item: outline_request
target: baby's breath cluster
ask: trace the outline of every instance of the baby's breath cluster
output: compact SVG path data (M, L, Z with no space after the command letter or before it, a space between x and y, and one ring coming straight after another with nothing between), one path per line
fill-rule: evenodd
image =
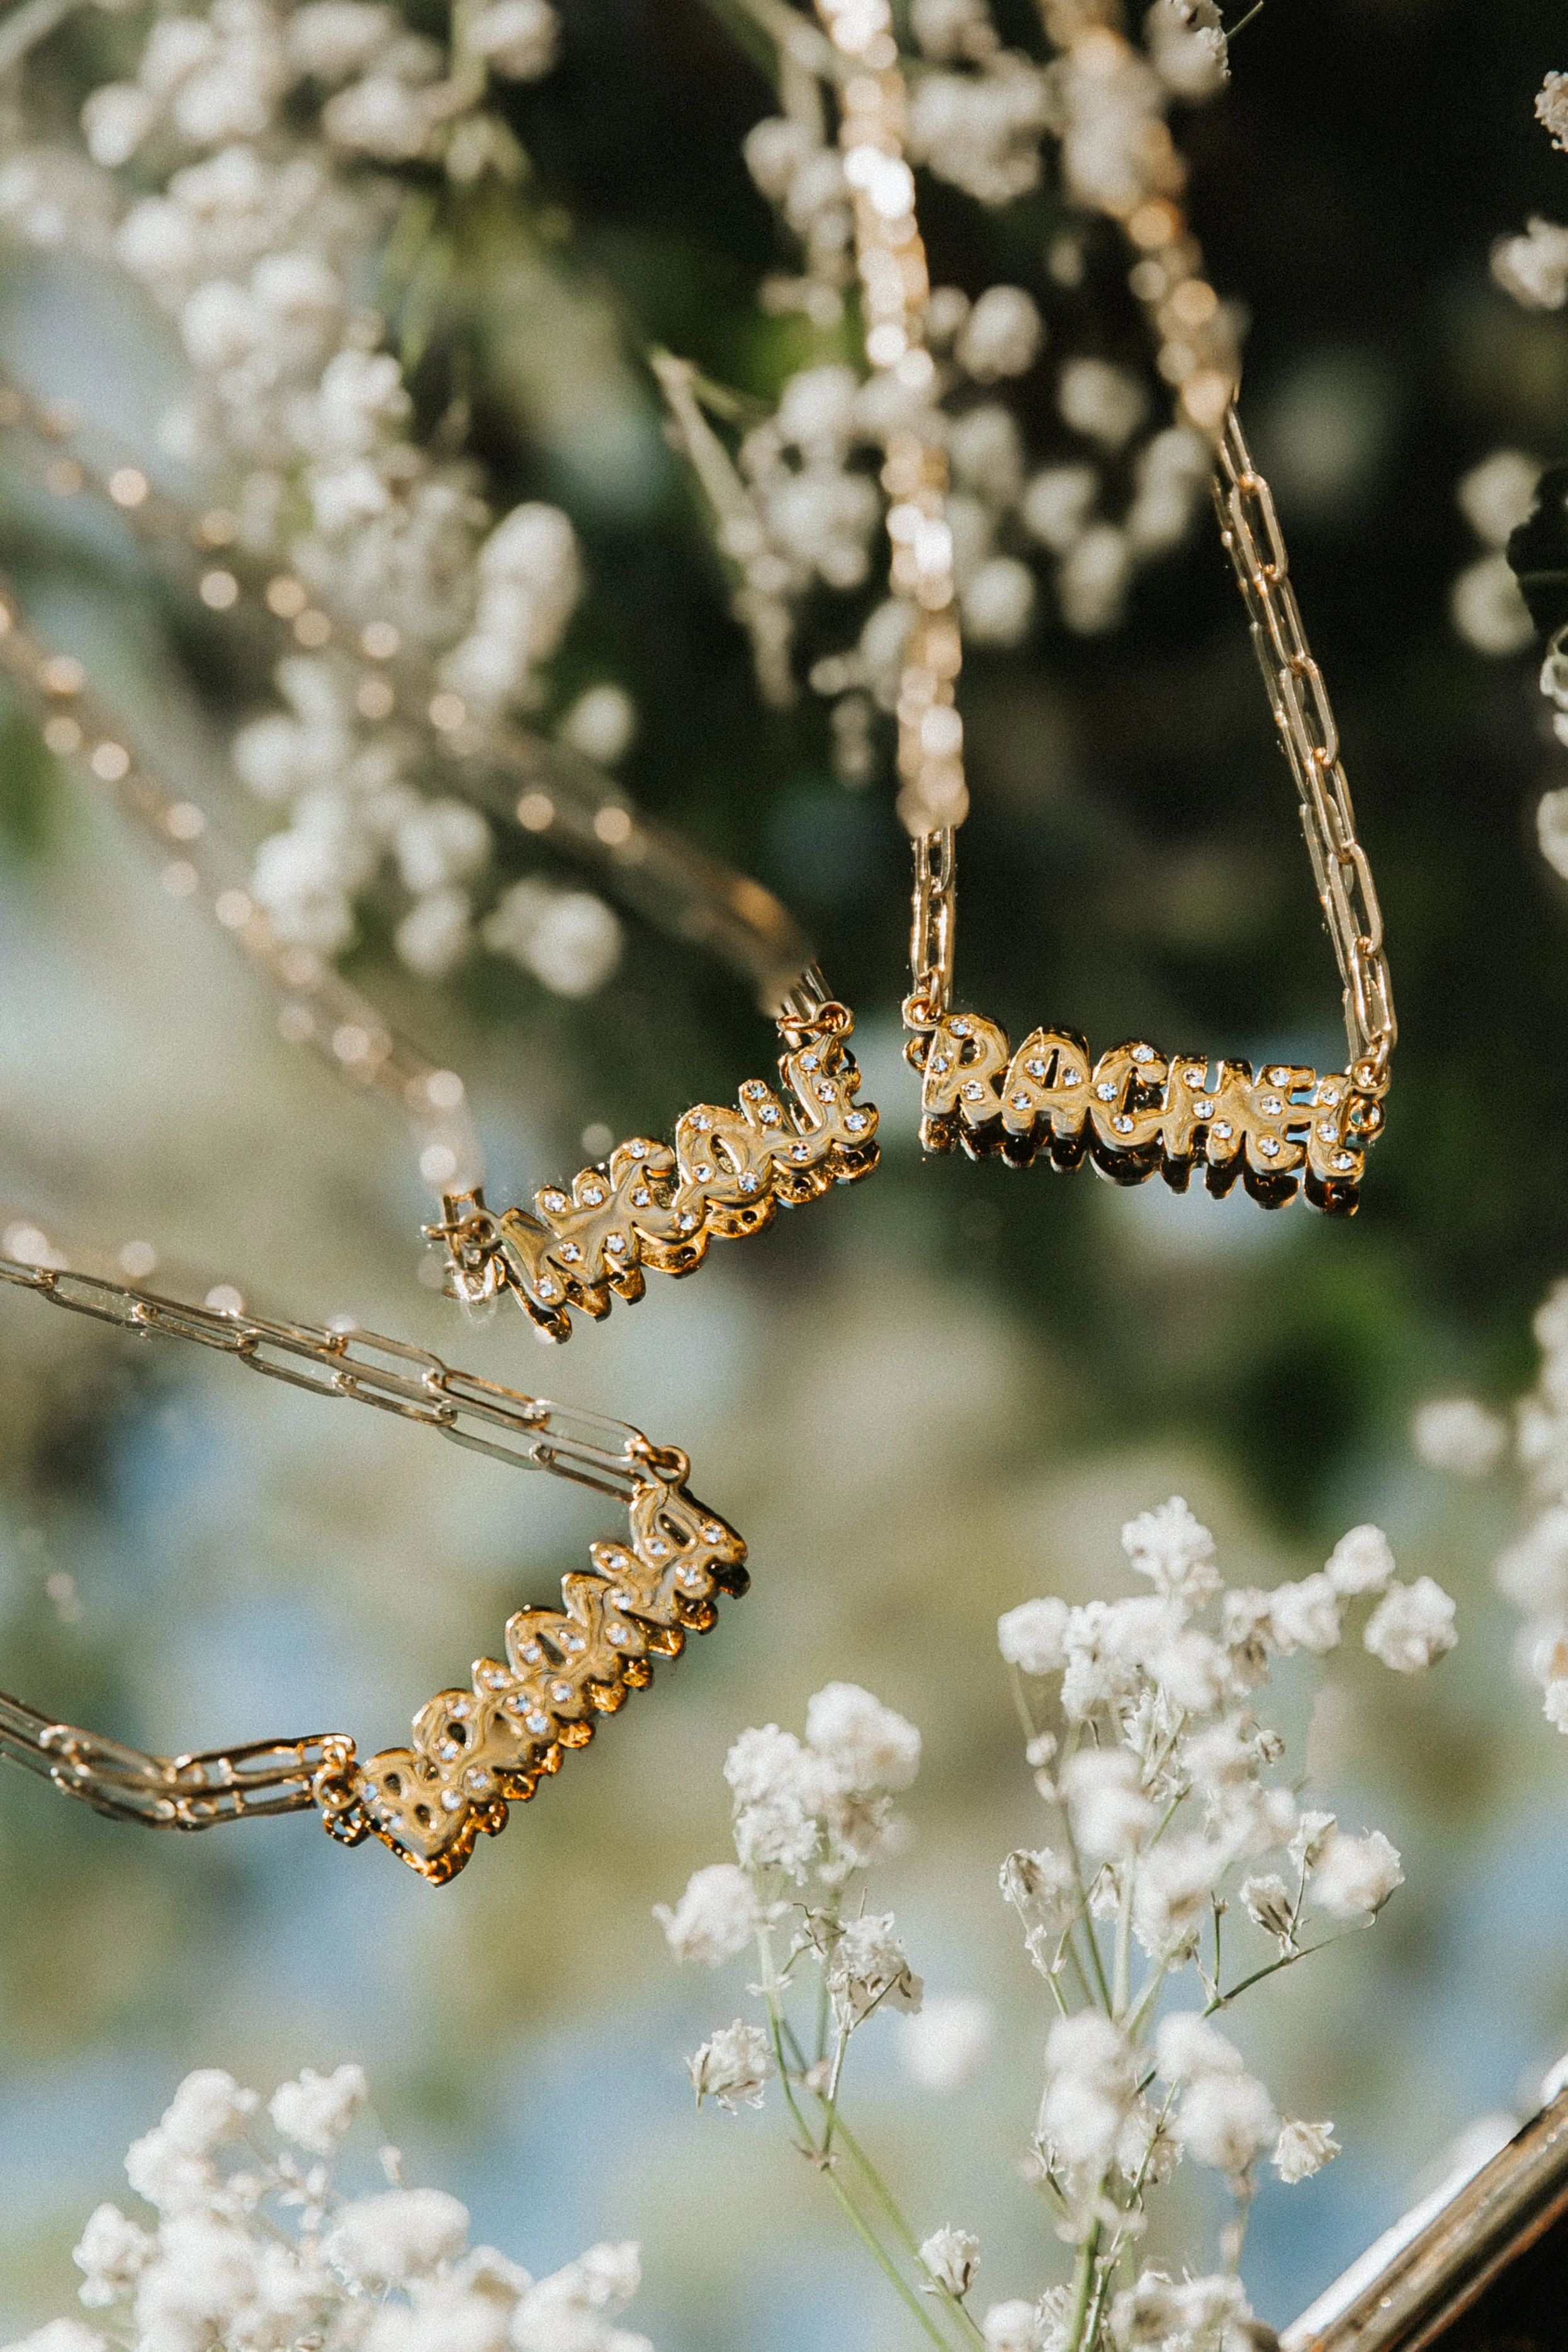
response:
M486 97L493 79L538 79L554 62L559 25L547 0L490 0L453 9L444 40L432 39L385 0L214 0L150 20L133 77L93 89L80 111L85 151L21 150L0 171L0 232L36 245L76 244L113 263L172 324L187 369L187 388L161 423L163 450L200 488L193 520L213 562L201 591L213 614L227 613L239 593L229 562L273 572L266 599L300 646L277 666L277 702L242 725L231 746L237 778L285 823L261 844L251 892L287 947L335 958L356 936L356 903L374 887L390 899L398 953L413 971L439 978L485 944L567 995L596 988L619 958L620 928L600 899L532 879L498 896L489 823L452 783L452 760L480 756L508 712L542 710L554 699L549 672L585 588L573 524L559 507L531 500L497 518L446 422L436 446L418 430L404 359L418 360L468 215L491 186L519 181L526 161ZM606 683L556 717L559 730L587 756L613 762L629 743L635 719L625 694Z
M806 603L824 589L859 596L875 572L885 509L880 484L892 443L910 439L946 449L951 487L944 508L958 612L968 645L1017 646L1035 625L1040 572L1049 571L1061 619L1082 634L1115 626L1136 569L1181 542L1205 499L1212 464L1207 437L1191 424L1164 425L1144 374L1099 352L1056 350L1033 292L1004 282L973 291L936 283L924 309L921 348L869 383L839 358L825 358L789 378L774 412L728 446L716 425L738 406L675 362L663 368L674 426L704 486L764 692L779 702L794 693L793 653ZM1140 206L1163 205L1185 176L1166 118L1173 102L1209 98L1226 79L1225 37L1214 0L1159 0L1145 16L1142 47L1112 27L1109 11L1072 0L1050 0L1044 58L1005 46L986 0L915 0L906 144L910 160L989 209L1006 209L1057 173L1067 219L1047 255L1047 278L1071 289L1084 279L1092 216L1134 224L1134 291L1157 309L1167 263L1139 257ZM790 28L769 10L762 19L779 44L779 112L754 125L744 158L800 264L762 285L764 309L802 313L826 346L840 345L854 272L852 173L880 169L873 201L890 216L910 208L915 184L907 163L832 143L831 54L803 20ZM908 604L865 598L854 642L808 665L810 687L831 702L836 763L847 782L864 782L876 767L875 722L896 709ZM1204 289L1205 312L1162 344L1160 366L1179 384L1212 344L1226 385L1234 371L1236 325ZM1028 378L1030 407L1053 418L1045 446L1031 446L1009 394ZM1143 223L1155 244L1170 235L1165 212Z
M333 2182L341 2147L370 2098L362 2070L350 2063L323 2077L308 2070L277 2088L266 2107L272 2132L264 2132L261 2098L218 2068L186 2076L159 2124L127 2152L126 2175L143 2209L140 2219L108 2202L90 2214L74 2254L90 2321L62 2317L5 2349L12 2352L277 2352L306 2344L321 2352L651 2352L646 2340L612 2324L641 2283L637 2246L603 2242L540 2281L491 2247L469 2247L469 2212L445 2191L404 2186L397 2150L380 2150L386 2187L349 2198Z
M1051 2235L1072 2249L1071 2273L1039 2294L969 2307L983 2253L977 2234L947 2222L921 2238L905 2221L844 2115L849 2040L881 2008L902 2009L908 2071L933 2089L958 2090L986 2057L990 2018L972 1995L927 2004L894 1921L855 1883L894 1835L889 1794L913 1780L920 1747L915 1729L852 1685L832 1685L810 1702L804 1740L774 1726L744 1732L728 1757L737 1860L697 1871L676 1906L658 1912L676 1957L714 1967L746 1951L757 1957L761 2019L716 2031L688 2062L699 2102L760 2106L777 2081L796 2137L934 2342L990 2352L1261 2352L1274 2338L1251 2312L1238 2273L1247 2214L1264 2162L1287 2184L1308 2179L1338 2152L1332 2122L1287 2116L1217 2019L1250 1988L1376 1917L1404 1879L1399 1855L1381 1831L1357 1832L1305 1802L1283 1738L1260 1711L1278 1659L1328 1654L1357 1628L1364 1650L1401 1675L1425 1671L1454 1646L1454 1603L1429 1577L1401 1582L1384 1533L1364 1525L1343 1536L1321 1571L1268 1591L1224 1585L1209 1532L1176 1497L1124 1528L1126 1557L1149 1589L1115 1601L1029 1600L1000 1618L998 1637L1027 1727L1027 1760L1052 1825L1040 1843L1005 1858L999 1884L1051 2000L1039 2105L1025 2162ZM1186 2159L1222 2176L1234 2200L1216 2270L1196 2265L1178 2278L1136 2263L1149 2197Z

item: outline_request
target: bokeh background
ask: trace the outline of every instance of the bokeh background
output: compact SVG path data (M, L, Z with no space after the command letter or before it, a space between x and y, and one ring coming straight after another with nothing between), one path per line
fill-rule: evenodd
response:
M76 2231L185 2068L220 2063L264 2088L303 2065L361 2059L413 2174L462 2192L482 2234L541 2271L599 2234L640 2236L648 2273L635 2323L681 2352L895 2351L915 2339L770 2117L695 2116L682 2053L743 2009L743 1967L717 1982L674 1970L649 1910L727 1848L723 1753L746 1723L799 1724L814 1686L852 1678L914 1717L926 1738L910 1852L883 1881L933 1990L983 1993L998 2014L994 2053L973 2088L942 2102L900 2075L892 2022L857 2042L855 2104L917 2221L977 2229L988 2295L1038 2291L1062 2257L1013 2165L1031 2121L1045 2003L994 1889L998 1858L1041 1831L993 1639L997 1612L1035 1592L1119 1590L1121 1521L1177 1490L1214 1526L1233 1582L1304 1573L1361 1518L1459 1596L1460 1653L1411 1692L1348 1657L1315 1715L1314 1757L1341 1818L1392 1834L1409 1882L1375 1931L1271 1986L1236 2030L1286 2109L1333 2118L1346 2152L1319 2180L1260 2197L1249 2254L1257 2305L1283 2323L1395 2216L1455 2133L1522 2099L1568 2039L1568 1754L1512 1673L1512 1622L1488 1574L1518 1507L1510 1473L1463 1486L1416 1462L1408 1423L1422 1398L1465 1388L1500 1402L1532 1377L1531 1307L1566 1267L1568 902L1534 845L1534 803L1568 764L1541 724L1529 659L1484 661L1450 627L1449 583L1476 551L1453 488L1494 446L1568 455L1568 329L1511 306L1486 276L1493 236L1568 210L1568 172L1530 115L1544 70L1568 63L1550 0L1270 0L1237 43L1228 96L1181 127L1212 277L1249 306L1246 413L1285 519L1315 649L1331 681L1385 912L1402 1030L1390 1120L1354 1223L920 1157L897 1029L907 858L885 788L845 792L811 710L766 715L643 365L656 343L763 397L802 359L798 332L754 309L774 233L736 153L768 90L700 0L576 0L559 73L510 100L535 177L475 232L436 343L469 355L478 442L506 489L559 499L585 538L594 584L566 662L625 679L643 714L627 782L644 804L776 887L812 926L835 987L852 1001L885 1145L881 1172L549 1356L517 1316L474 1327L413 1280L423 1193L392 1124L277 1038L273 1004L221 940L160 894L141 848L8 718L0 749L0 1196L86 1236L150 1241L173 1283L232 1280L265 1312L357 1316L488 1374L611 1411L691 1450L696 1489L748 1537L754 1592L445 1891L432 1892L380 1849L339 1852L309 1818L180 1841L109 1825L14 1770L0 1776L0 2329L68 2308ZM297 1396L195 1350L130 1339L0 1296L0 1684L165 1751L340 1724L381 1746L614 1515L380 1418ZM1124 630L1087 642L1054 627L966 673L976 808L963 836L962 990L996 1017L1328 1064L1341 1051L1333 968L1224 556L1208 530L1139 582ZM427 990L392 970L372 933L355 968L432 1052L469 1076L501 1198L579 1162L583 1127L644 1132L767 1066L771 1033L733 979L641 928L616 979L580 1007L499 972ZM3 487L6 565L152 726L161 698L233 691L206 639L112 545L63 531L13 477ZM78 265L0 258L0 358L144 437L175 364L159 329ZM1045 281L1048 199L994 222L935 192L928 224L942 279L1030 284L1062 339L1134 351L1136 325ZM30 88L61 111L118 31L94 12L64 26Z

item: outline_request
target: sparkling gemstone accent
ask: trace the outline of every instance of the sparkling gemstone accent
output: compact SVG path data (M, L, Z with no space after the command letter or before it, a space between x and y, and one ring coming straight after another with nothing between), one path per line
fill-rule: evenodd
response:
M532 1733L538 1735L546 1734L550 1728L549 1718L544 1714L536 1712L528 1715L526 1718L527 1728Z
M649 1556L654 1559L664 1559L668 1552L668 1545L661 1538L654 1538L649 1540L646 1547Z
M758 1081L747 1081L741 1088L742 1095L747 1099L756 1100L765 1093L766 1089L762 1083Z
M1354 1159L1350 1153L1343 1151L1334 1156L1332 1164L1337 1170L1345 1171L1354 1167Z
M705 1162L698 1165L694 1172L699 1181L706 1182L713 1181L714 1170L710 1163Z
M1115 1117L1112 1122L1113 1129L1120 1133L1130 1133L1133 1127L1133 1119L1123 1113Z
M472 1791L481 1794L487 1793L493 1786L491 1776L487 1770L478 1767L473 1767L468 1769L465 1776L465 1785Z
M618 1646L623 1644L627 1638L626 1629L617 1625L608 1628L608 1639L613 1644Z
M970 1034L970 1026L967 1019L957 1019L950 1024L952 1034L963 1039Z
M847 1117L845 1123L848 1129L858 1133L866 1124L865 1115L857 1111L850 1113Z
M706 1132L711 1128L712 1122L706 1112L698 1110L692 1115L691 1125L695 1131Z
M507 1688L509 1678L504 1670L489 1670L484 1677L486 1687L498 1691Z
M982 1082L972 1080L964 1085L962 1091L966 1099L977 1101L982 1098L985 1091Z
M1273 1086L1281 1087L1287 1085L1289 1080L1289 1072L1283 1068L1274 1068L1268 1073L1269 1083Z
M1186 1084L1191 1088L1201 1090L1205 1082L1206 1069L1197 1068L1189 1068L1184 1074Z
M631 1604L630 1596L624 1591L613 1590L609 1594L608 1598L612 1604L622 1609L629 1608Z
M558 1704L569 1703L572 1696L570 1685L565 1683L558 1682L552 1685L551 1695Z
M835 1091L831 1085L824 1081L818 1083L814 1090L819 1100L824 1103L831 1103L835 1097Z
M561 1646L569 1652L579 1652L584 1647L582 1638L575 1633L566 1633L561 1636Z
M695 1229L698 1222L697 1216L693 1213L688 1212L683 1213L678 1220L678 1229L684 1233L688 1233Z
M625 1237L618 1233L607 1237L605 1246L608 1253L614 1255L620 1255L624 1254L629 1245Z
M1153 1049L1145 1045L1140 1045L1134 1047L1131 1058L1139 1065L1145 1064L1155 1058Z
M540 1646L538 1643L530 1643L524 1647L522 1654L525 1659L530 1663L538 1663L543 1654Z
M444 1760L453 1760L461 1754L462 1748L460 1744L451 1740L446 1740L439 1744L438 1752Z
M814 1070L820 1066L820 1056L814 1052L807 1052L800 1056L801 1067L808 1071Z
M453 1717L459 1719L465 1719L470 1712L470 1704L465 1698L459 1698L453 1703L450 1711Z
M554 1213L563 1211L568 1205L565 1196L558 1191L551 1191L541 1194L541 1205L548 1211Z
M604 1192L597 1186L585 1188L582 1196L583 1202L588 1205L596 1207L603 1202L605 1196Z
M742 1192L750 1193L758 1190L759 1180L755 1172L747 1171L741 1174L737 1180L737 1187Z
M724 1540L725 1529L716 1523L708 1523L702 1530L703 1539L710 1544L719 1544Z
M550 1300L558 1296L558 1287L552 1281L545 1280L539 1282L538 1288L539 1297L544 1300Z
M1027 1111L1030 1108L1030 1098L1025 1093L1017 1093L1010 1098L1012 1107L1020 1111Z
M791 1146L790 1157L793 1161L803 1162L807 1160L810 1155L808 1144L801 1142Z
M1271 1095L1260 1098L1260 1108L1265 1116L1276 1116L1281 1112L1282 1106L1280 1097Z
M706 1580L703 1571L695 1568L687 1568L680 1572L679 1580L685 1589L698 1590Z
M1038 1081L1042 1081L1046 1074L1046 1064L1035 1058L1025 1065L1027 1074Z
M633 1205L640 1207L645 1207L649 1205L651 1197L646 1188L638 1188L633 1191L632 1198Z
M1116 1087L1113 1083L1105 1082L1095 1087L1096 1097L1108 1103L1115 1098Z
M1333 1120L1325 1120L1318 1122L1317 1132L1320 1139L1325 1141L1333 1141L1336 1136L1336 1128Z
M1263 1156L1270 1158L1277 1157L1281 1148L1278 1139L1266 1137L1260 1139L1259 1148Z
M934 1073L945 1073L949 1066L949 1058L945 1055L935 1055L930 1057L929 1067Z
M451 1812L461 1811L464 1801L460 1793L448 1790L442 1792L440 1801L443 1808Z
M520 1696L514 1694L504 1702L507 1711L515 1714L522 1714L524 1707L524 1702Z
M1319 1089L1320 1098L1323 1104L1331 1106L1337 1105L1341 1099L1342 1090L1337 1083L1326 1081L1322 1083Z
M1233 1133L1233 1128L1229 1122L1217 1122L1214 1130L1215 1135L1221 1139L1229 1139Z
M1081 1082L1081 1074L1073 1069L1068 1069L1061 1074L1059 1083L1064 1086L1073 1086Z
M648 1147L644 1141L638 1139L631 1141L626 1148L632 1160L641 1160L646 1157Z
M582 1252L580 1246L574 1243L569 1243L562 1247L561 1255L564 1261L572 1264L580 1263L582 1258Z
M762 1109L760 1115L761 1122L766 1125L779 1124L780 1113L776 1106L768 1103Z
M1193 1107L1196 1116L1201 1118L1212 1118L1214 1108L1212 1100L1206 1098L1198 1100Z

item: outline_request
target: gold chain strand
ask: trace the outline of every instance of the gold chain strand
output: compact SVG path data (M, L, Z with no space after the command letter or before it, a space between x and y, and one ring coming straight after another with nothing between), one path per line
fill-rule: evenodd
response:
M1113 1181L1137 1183L1158 1172L1177 1191L1201 1168L1209 1192L1224 1195L1238 1180L1266 1207L1296 1196L1330 1212L1354 1213L1368 1146L1381 1131L1396 1025L1375 888L1360 843L1325 687L1304 636L1272 499L1247 449L1231 400L1236 363L1228 328L1180 210L1165 195L1140 200L1122 225L1138 255L1130 279L1159 337L1159 369L1176 390L1178 413L1216 440L1221 537L1235 563L1282 746L1296 782L1313 876L1342 974L1350 1060L1343 1073L1275 1065L1255 1076L1249 1062L1169 1055L1138 1040L1091 1059L1082 1039L1069 1029L1037 1029L1014 1053L1003 1029L978 1015L952 1015L956 938L956 831L969 806L955 686L962 665L943 447L917 428L920 397L935 382L935 366L922 341L929 278L904 139L907 98L887 0L818 0L818 14L848 71L839 89L841 146L852 198L867 363L910 394L911 431L890 447L882 479L889 498L890 585L910 612L898 706L899 811L913 837L914 877L907 1057L921 1075L924 1146L1071 1168L1086 1158ZM1123 39L1074 0L1055 0L1047 28L1066 44Z
M89 493L112 507L163 572L213 611L246 617L289 645L339 656L353 667L358 715L376 723L394 717L418 733L424 751L458 769L463 793L497 821L557 845L576 861L601 869L616 896L675 938L710 951L750 981L761 1008L775 1019L814 961L815 950L787 908L767 888L705 854L644 814L588 759L563 743L507 723L476 720L460 696L441 688L429 655L385 618L351 625L315 601L302 578L262 565L240 545L238 520L224 507L209 507L193 521L118 449L95 461L87 436L68 412L34 398L0 369L0 428L9 429L13 452L30 456L33 478L54 498L68 499Z
M200 897L286 995L285 1034L320 1045L336 1065L401 1103L416 1118L422 1173L442 1196L442 1217L423 1231L445 1250L449 1293L471 1305L511 1294L544 1338L565 1341L572 1328L572 1309L601 1320L617 1295L630 1303L644 1295L646 1268L680 1275L700 1265L712 1241L761 1232L778 1208L821 1197L834 1183L854 1181L875 1169L877 1111L855 1100L861 1077L846 1042L853 1030L849 1010L831 998L810 948L772 894L635 817L622 801L570 802L552 767L550 793L530 786L514 815L527 831L583 830L635 881L630 895L657 900L673 877L677 883L662 919L682 935L727 952L758 982L784 1048L779 1066L783 1092L750 1079L740 1089L738 1109L695 1105L677 1123L674 1146L633 1137L570 1183L542 1184L535 1192L533 1212L486 1204L481 1151L459 1078L450 1071L432 1071L327 961L278 941L206 814L188 800L174 800L149 773L89 689L81 664L53 652L24 625L14 596L0 598L0 666L38 720L49 749L115 789L121 803L161 839L183 852L162 869L174 895ZM109 474L106 493L133 515L152 501L146 477L134 468ZM20 393L0 397L0 423L26 418L40 434L66 429L52 413L28 409ZM88 477L79 457L56 460L57 495L76 495ZM275 579L265 589L265 607L277 618L296 606ZM233 519L208 515L197 530L221 540Z
M504 1663L483 1657L474 1665L470 1688L441 1691L415 1717L411 1744L358 1761L353 1738L338 1733L172 1758L149 1755L57 1720L0 1693L0 1752L103 1812L150 1826L198 1830L230 1821L316 1809L330 1836L350 1845L373 1835L432 1883L442 1885L464 1866L480 1832L497 1834L513 1802L526 1801L632 1691L649 1686L655 1658L679 1656L688 1634L712 1629L718 1594L747 1591L746 1546L731 1528L687 1492L688 1459L678 1448L659 1448L632 1426L537 1399L449 1367L427 1349L354 1327L322 1328L192 1305L68 1267L41 1234L31 1243L39 1261L0 1255L0 1277L57 1306L139 1333L157 1333L219 1349L252 1370L321 1395L372 1405L497 1459L569 1478L625 1505L628 1538L590 1545L591 1568L562 1579L563 1608L522 1608L507 1622Z

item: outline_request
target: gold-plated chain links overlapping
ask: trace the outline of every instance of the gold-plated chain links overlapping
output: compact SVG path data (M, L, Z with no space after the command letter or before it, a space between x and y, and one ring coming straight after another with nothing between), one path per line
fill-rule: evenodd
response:
M198 1831L225 1822L316 1809L332 1837L350 1845L374 1835L432 1883L444 1883L464 1866L480 1832L498 1833L513 1801L525 1801L632 1690L649 1685L656 1658L678 1656L689 1633L706 1633L716 1620L716 1595L747 1591L746 1547L735 1531L687 1492L687 1456L655 1445L631 1425L539 1400L447 1366L427 1349L354 1327L323 1328L193 1306L63 1265L0 1256L0 1278L48 1302L135 1332L162 1334L218 1349L252 1370L321 1395L372 1405L504 1462L573 1480L625 1506L627 1537L591 1544L591 1568L563 1578L561 1608L523 1607L507 1622L504 1659L478 1659L468 1688L442 1690L415 1717L410 1745L358 1760L353 1738L330 1733L167 1758L148 1754L54 1718L0 1692L0 1752L104 1813L151 1826Z
M919 423L936 369L922 339L930 278L904 148L907 96L887 0L818 0L818 14L841 60L840 142L852 194L867 362L907 392L908 429L889 440L884 465L891 588L909 612L897 709L900 812L912 836L915 866L907 1055L921 1079L924 1145L1071 1168L1086 1158L1113 1181L1139 1183L1158 1171L1179 1191L1201 1167L1209 1191L1224 1194L1239 1180L1267 1207L1301 1194L1325 1211L1354 1211L1368 1147L1380 1132L1396 1028L1377 896L1355 819L1327 688L1305 636L1272 496L1249 452L1232 399L1234 375L1222 318L1180 208L1165 197L1138 203L1122 226L1138 257L1130 278L1161 338L1160 368L1176 386L1179 415L1214 442L1220 535L1234 564L1281 740L1296 784L1313 877L1341 973L1350 1059L1341 1072L1173 1055L1135 1040L1092 1058L1082 1036L1065 1028L1037 1029L1015 1050L998 1024L952 1009L956 941L956 832L969 806L956 686L962 665L944 445Z
M870 1173L877 1164L876 1109L856 1100L861 1077L848 1045L853 1017L831 993L803 934L774 895L642 816L567 750L507 727L479 729L402 647L429 747L462 768L466 793L534 837L554 835L603 866L616 887L681 938L709 947L745 975L779 1029L780 1087L747 1080L734 1108L698 1103L678 1119L674 1145L636 1136L570 1181L538 1186L530 1210L487 1208L477 1136L457 1074L433 1067L321 954L280 940L211 813L168 788L75 658L54 648L27 620L14 589L0 576L0 671L37 720L47 743L152 833L164 852L163 887L204 908L283 994L280 1025L292 1040L315 1044L347 1077L392 1101L414 1125L422 1171L442 1196L442 1216L423 1233L444 1250L447 1289L466 1304L511 1294L546 1338L569 1339L574 1310L596 1319L643 1295L647 1268L683 1276L702 1263L711 1242L761 1232L777 1213ZM87 437L0 373L0 425L33 450L43 487L66 499L95 489L161 557L180 565L221 550L222 567L202 572L197 591L216 610L233 608L358 667L361 709L381 718L402 707L388 678L399 633L385 622L353 630L313 604L292 574L265 579L234 543L238 525L220 509L204 514L191 530L136 466L93 457Z

